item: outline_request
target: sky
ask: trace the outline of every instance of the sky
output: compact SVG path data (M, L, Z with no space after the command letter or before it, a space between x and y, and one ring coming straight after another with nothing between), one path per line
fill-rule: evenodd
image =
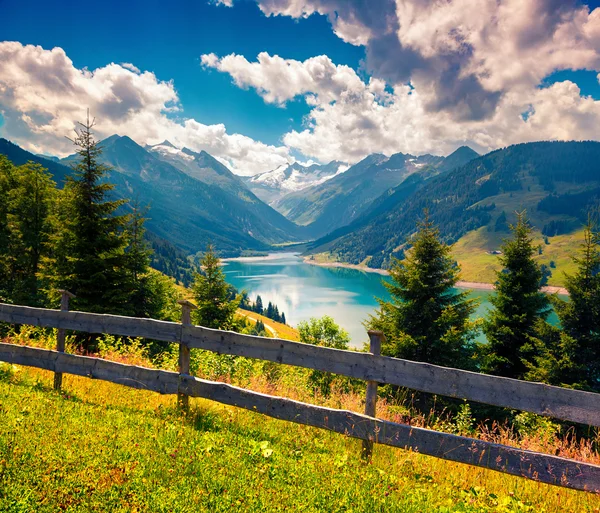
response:
M447 154L465 143L481 153L512 144L536 140L598 139L600 116L600 10L597 3L563 0L196 0L94 2L0 0L0 135L36 153L64 156L73 151L67 138L88 107L97 121L97 136L128 135L141 144L155 144L167 139L178 146L208 151L239 174L256 174L293 161L326 163L333 160L355 163L371 153Z

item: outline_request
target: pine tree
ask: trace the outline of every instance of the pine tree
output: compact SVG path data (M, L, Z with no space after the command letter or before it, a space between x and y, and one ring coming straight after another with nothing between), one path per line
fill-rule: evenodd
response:
M195 312L197 323L208 328L230 330L233 324L234 316L240 301L239 295L235 300L229 300L229 288L220 264L220 260L210 244L201 262L201 272L195 274L195 278L192 288L198 308Z
M281 323L283 324L287 324L285 314L283 311L281 314Z
M57 194L56 186L47 170L40 165L32 162L16 167L3 157L0 166L0 195L4 200L0 209L0 285L0 295L4 295L14 303L35 306L42 306L43 297L39 289L38 274L42 257L48 252L48 244L52 229L51 218L53 205Z
M600 392L600 235L590 216L584 231L584 238L579 255L572 258L577 265L577 272L573 275L566 275L565 285L570 297L567 302L554 295L550 299L560 320L560 327L546 326L541 338L540 350L526 377L533 380L545 382L556 385L571 386Z
M46 263L43 273L45 277L49 295L57 289L67 289L77 296L73 303L74 308L101 313L121 313L127 310L129 295L126 285L128 278L127 258L125 251L127 241L125 230L128 216L116 214L117 209L124 204L124 200L111 200L107 198L115 186L104 181L109 168L99 163L101 149L92 132L94 121L90 121L88 112L86 123L80 123L73 141L80 159L72 168L73 174L67 178L59 209L57 235L53 243L53 254Z
M273 320L277 322L278 322L281 320L279 312L277 305L275 305L273 311Z
M488 315L483 327L488 343L481 348L483 354L482 371L489 373L519 379L524 378L528 368L527 361L533 360L539 341L540 322L546 319L550 312L549 299L540 289L542 274L540 267L533 259L536 251L531 235L532 229L526 218L525 212L517 213L517 225L511 225L512 238L504 241L500 261L503 267L497 274L496 293L489 299L494 308Z
M150 268L150 263L152 251L145 239L145 211L140 208L139 204L136 200L132 205L132 212L128 220L125 231L128 242L126 253L126 261L128 276L128 281L122 285L127 288L129 298L126 309L121 314L138 317L155 318L162 318L168 296L168 282Z
M454 367L468 368L473 365L471 358L473 351L472 342L476 334L476 324L468 320L476 306L476 302L468 297L468 292L459 292L454 288L459 278L459 269L450 255L451 248L440 241L439 232L426 213L425 219L419 223L417 232L412 241L413 245L404 261L394 259L390 272L392 283L384 283L393 298L391 302L378 300L380 307L376 315L371 317L366 324L368 328L380 330L387 336L381 354Z
M274 311L273 306L271 302L269 302L265 313L263 314L270 319L273 319L273 315Z
M263 314L263 304L262 299L260 295L257 295L257 297L254 310L256 313Z
M11 301L12 277L10 262L11 256L9 251L11 236L8 219L10 210L9 201L0 201L0 302L6 302ZM8 198L10 192L14 186L14 182L15 166L4 156L0 154L0 198Z

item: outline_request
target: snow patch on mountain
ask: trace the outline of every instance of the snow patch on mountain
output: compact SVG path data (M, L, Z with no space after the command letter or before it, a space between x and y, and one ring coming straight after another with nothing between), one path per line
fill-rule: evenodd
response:
M347 164L335 161L333 161L328 164L322 165L311 163L307 166L297 162L290 164L282 165L270 171L250 177L247 181L250 187L260 187L272 189L284 192L299 191L312 186L320 184L345 171L350 167Z

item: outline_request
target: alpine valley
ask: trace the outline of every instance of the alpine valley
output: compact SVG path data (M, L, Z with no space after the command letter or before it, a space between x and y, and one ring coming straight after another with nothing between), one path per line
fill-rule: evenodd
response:
M111 169L105 178L116 185L114 193L117 197L131 199L148 208L148 238L159 244L170 244L181 258L203 251L209 242L225 257L262 253L293 244L316 262L338 262L374 268L387 268L393 256L401 256L408 247L417 222L426 208L447 242L455 243L456 260L466 265L467 279L492 282L496 258L493 254L507 234L516 211L526 210L538 237L546 242L545 258L559 264L578 243L581 226L590 208L600 202L600 142L539 142L514 145L481 156L467 146L460 147L448 156L397 154L389 156L373 154L351 166L339 161L322 164L295 162L248 177L237 176L224 164L206 152L177 147L168 141L143 147L127 136L112 135L102 141L102 160ZM64 182L74 157L60 159L33 154L4 139L0 139L0 151L16 164L34 160L47 168L59 185Z

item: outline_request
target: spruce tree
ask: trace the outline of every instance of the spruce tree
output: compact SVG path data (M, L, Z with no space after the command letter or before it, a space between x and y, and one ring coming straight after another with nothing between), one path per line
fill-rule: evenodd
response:
M595 224L590 217L584 231L584 238L579 255L572 257L577 266L576 274L565 276L565 286L570 295L569 300L565 301L556 296L550 297L560 321L560 327L546 326L541 338L540 350L526 377L538 381L542 381L556 385L570 386L600 392L600 235Z
M412 240L413 246L403 261L394 259L390 271L391 283L384 282L392 297L392 302L378 300L380 307L377 313L366 322L368 328L383 331L387 340L382 347L382 354L390 356L454 367L468 368L472 367L473 340L476 335L476 323L469 320L476 307L476 301L468 298L468 292L455 290L460 271L450 254L451 248L440 240L439 232L426 212L425 219L419 223L417 232Z
M122 286L128 281L127 257L125 251L127 240L125 232L128 216L116 214L117 209L123 205L125 201L108 199L115 186L105 181L109 168L100 163L101 149L92 132L94 121L90 122L89 113L85 124L80 122L73 142L77 149L78 161L72 168L72 175L67 178L58 217L57 236L53 242L53 253L46 263L44 273L49 294L53 294L56 289L67 289L77 296L73 303L74 308L86 311L116 313L127 311L129 296L127 287Z
M517 224L510 226L513 238L505 240L501 248L502 252L500 259L503 269L497 272L496 293L489 299L493 307L484 322L483 329L488 342L480 348L483 355L482 370L488 373L523 380L528 369L527 362L534 358L539 339L540 323L545 320L551 311L547 295L540 290L542 277L540 266L533 260L536 250L531 234L532 230L524 212L517 213Z
M52 229L51 216L57 193L56 186L47 170L40 165L32 162L17 167L1 156L0 169L0 195L3 199L0 209L0 295L17 304L39 306L43 305L43 296L40 291L38 274L42 258L47 252Z
M126 251L126 265L128 281L122 285L127 288L129 299L126 310L123 314L139 317L156 318L164 317L163 313L169 293L164 289L169 288L166 280L155 271L150 268L150 262L152 251L145 239L145 210L140 209L139 203L135 201L132 205L132 212L129 217L125 232L127 237L128 245Z
M195 312L197 323L208 328L228 330L232 328L235 314L240 300L239 296L233 300L229 300L229 288L220 264L220 260L214 252L213 248L209 245L205 254L201 261L201 271L195 274L195 278L192 288L198 308Z
M263 313L263 304L262 299L260 295L258 295L255 304L254 311L262 315Z
M9 227L9 201L0 201L0 302L10 302L10 288L12 288L10 265L11 258L9 248L10 244L11 234ZM8 198L9 194L13 187L14 180L15 166L4 156L0 154L0 198Z

